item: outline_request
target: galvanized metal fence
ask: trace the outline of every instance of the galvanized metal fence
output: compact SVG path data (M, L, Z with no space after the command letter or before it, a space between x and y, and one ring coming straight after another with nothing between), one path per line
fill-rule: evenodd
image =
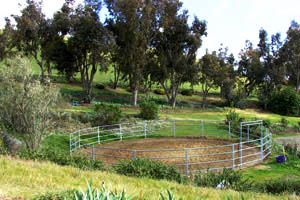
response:
M225 121L219 120L183 121L162 121L149 121L102 126L80 130L70 134L70 153L80 149L90 155L91 159L101 159L110 164L118 164L120 160L134 160L138 158L148 158L161 161L167 164L176 166L186 174L194 173L200 170L219 170L224 168L241 169L263 161L267 156L271 155L272 135L270 131L263 127L261 120L257 121L245 122L235 125ZM127 140L133 138L162 137L166 137L188 136L201 136L228 139L224 144L216 146L207 146L179 149L158 149L144 150L113 148L105 145L99 145L112 141L118 141Z

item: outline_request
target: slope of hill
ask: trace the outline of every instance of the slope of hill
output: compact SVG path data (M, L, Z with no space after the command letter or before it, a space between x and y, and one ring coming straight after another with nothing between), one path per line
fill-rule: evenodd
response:
M92 182L92 186L100 188L102 184L114 191L122 191L123 189L130 195L134 195L138 199L159 199L159 195L161 192L165 193L168 188L178 199L182 196L185 200L206 199L258 199L262 200L273 199L291 199L291 196L275 196L266 194L252 193L241 193L229 190L216 190L209 188L199 188L189 185L183 185L172 182L164 181L158 181L145 178L135 178L117 175L109 172L84 171L70 167L63 167L47 162L25 161L6 156L0 156L0 197L9 198L14 198L21 197L27 199L49 192L58 192L70 189L85 189L88 181ZM296 197L295 199L300 199Z

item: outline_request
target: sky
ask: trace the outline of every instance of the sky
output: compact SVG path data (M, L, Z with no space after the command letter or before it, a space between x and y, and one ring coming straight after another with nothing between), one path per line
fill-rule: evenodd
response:
M257 44L259 31L262 27L268 32L269 36L278 32L282 33L282 39L286 38L286 32L288 29L292 20L294 20L300 23L300 0L182 0L184 8L188 10L192 20L194 15L198 16L199 19L207 21L208 31L208 36L203 38L203 44L198 53L199 56L203 55L207 49L210 51L218 50L222 43L224 47L228 47L230 53L233 53L237 59L240 50L244 48L246 40L250 40L255 46ZM17 5L20 3L24 5L26 0L7 0L0 8L0 28L3 28L5 23L4 18L13 14L19 14L20 7ZM43 11L47 17L51 17L61 6L65 0L43 0ZM77 0L78 2L82 0Z

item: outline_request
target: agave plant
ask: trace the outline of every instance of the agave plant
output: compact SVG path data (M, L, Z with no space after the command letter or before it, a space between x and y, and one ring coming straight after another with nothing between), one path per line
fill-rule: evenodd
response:
M119 194L116 192L111 192L108 190L103 186L102 187L100 190L96 188L92 189L90 184L88 184L88 187L86 191L85 192L81 191L76 191L75 194L75 199L78 200L132 200L132 197L129 197L127 196L125 191L124 190Z

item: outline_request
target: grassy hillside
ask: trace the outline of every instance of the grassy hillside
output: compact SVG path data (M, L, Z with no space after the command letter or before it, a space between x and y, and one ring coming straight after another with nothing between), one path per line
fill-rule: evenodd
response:
M229 190L216 190L208 188L199 188L188 185L183 185L171 182L163 181L157 181L145 178L133 178L114 174L107 172L98 172L84 171L70 167L62 167L46 162L27 161L17 160L13 158L5 156L0 156L0 197L13 198L21 197L28 199L49 192L57 192L72 189L85 189L87 181L91 181L94 187L101 187L102 183L103 183L112 190L122 191L124 188L129 195L135 195L136 199L158 199L160 192L165 192L168 188L178 199L183 196L185 200L208 199L258 199L262 200L277 199L291 199L292 196L277 196L255 193L241 193ZM298 196L292 199L300 199Z

